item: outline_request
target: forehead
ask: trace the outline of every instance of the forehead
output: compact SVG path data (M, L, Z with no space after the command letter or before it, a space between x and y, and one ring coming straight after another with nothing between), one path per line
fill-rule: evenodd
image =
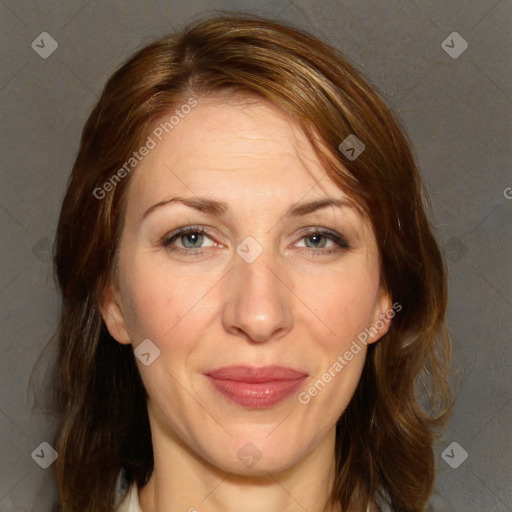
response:
M174 195L201 196L224 201L240 212L265 209L275 211L288 208L293 203L322 199L328 197L353 205L354 201L330 178L305 134L282 110L266 101L253 97L236 96L197 98L198 104L185 115L176 116L179 106L155 121L148 132L154 141L154 147L137 167L132 177L128 193L128 216ZM359 217L366 225L367 219L355 211L350 213L350 217ZM160 137L155 136L155 127L160 129ZM173 125L168 123L173 115Z
M315 166L320 167L312 148L301 130L277 107L259 99L243 97L200 98L197 107L182 118L168 133L164 133L162 141L156 141L158 146L151 156L155 156L166 159L184 169L194 166L225 171L257 167L261 172L265 170L264 162L308 160ZM165 125L165 120L170 116L163 116L154 123L158 126Z

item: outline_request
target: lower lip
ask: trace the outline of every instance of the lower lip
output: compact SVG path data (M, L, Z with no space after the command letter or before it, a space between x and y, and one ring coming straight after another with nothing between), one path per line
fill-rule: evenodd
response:
M272 381L261 383L251 383L211 377L207 376L214 388L228 400L244 407L261 409L270 407L277 404L285 399L300 388L301 385L306 378L306 376L297 379L287 380Z

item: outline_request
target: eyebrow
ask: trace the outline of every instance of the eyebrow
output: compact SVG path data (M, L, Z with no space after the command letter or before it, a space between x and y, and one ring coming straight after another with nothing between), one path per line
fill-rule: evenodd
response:
M176 197L156 203L146 210L142 217L144 219L157 209L161 207L174 203L181 203L200 212L220 217L224 217L227 215L229 208L226 202L214 200L204 197L197 196L195 197ZM327 198L318 199L293 205L287 210L283 217L293 218L306 215L325 208L329 207L346 208L344 207L352 208L352 206L347 200L325 197Z

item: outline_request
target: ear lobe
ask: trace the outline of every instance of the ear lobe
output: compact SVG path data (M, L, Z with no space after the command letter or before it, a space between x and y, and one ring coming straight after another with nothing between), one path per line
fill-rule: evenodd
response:
M102 295L100 307L100 312L108 330L112 337L120 343L125 344L130 344L131 342L126 327L124 315L121 307L118 293L113 284L111 282L107 287Z
M392 306L392 302L388 292L383 288L381 288L379 294L375 307L372 324L369 329L374 334L368 338L368 343L372 343L377 341L388 332L391 322L391 320L394 315L390 315L390 311L393 311Z

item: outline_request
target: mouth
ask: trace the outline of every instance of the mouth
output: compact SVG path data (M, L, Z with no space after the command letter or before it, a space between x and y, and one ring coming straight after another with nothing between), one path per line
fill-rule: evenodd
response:
M214 389L230 402L248 408L263 409L275 405L284 400L300 388L308 374L293 369L280 366L252 367L244 366L229 366L210 371L205 374Z

